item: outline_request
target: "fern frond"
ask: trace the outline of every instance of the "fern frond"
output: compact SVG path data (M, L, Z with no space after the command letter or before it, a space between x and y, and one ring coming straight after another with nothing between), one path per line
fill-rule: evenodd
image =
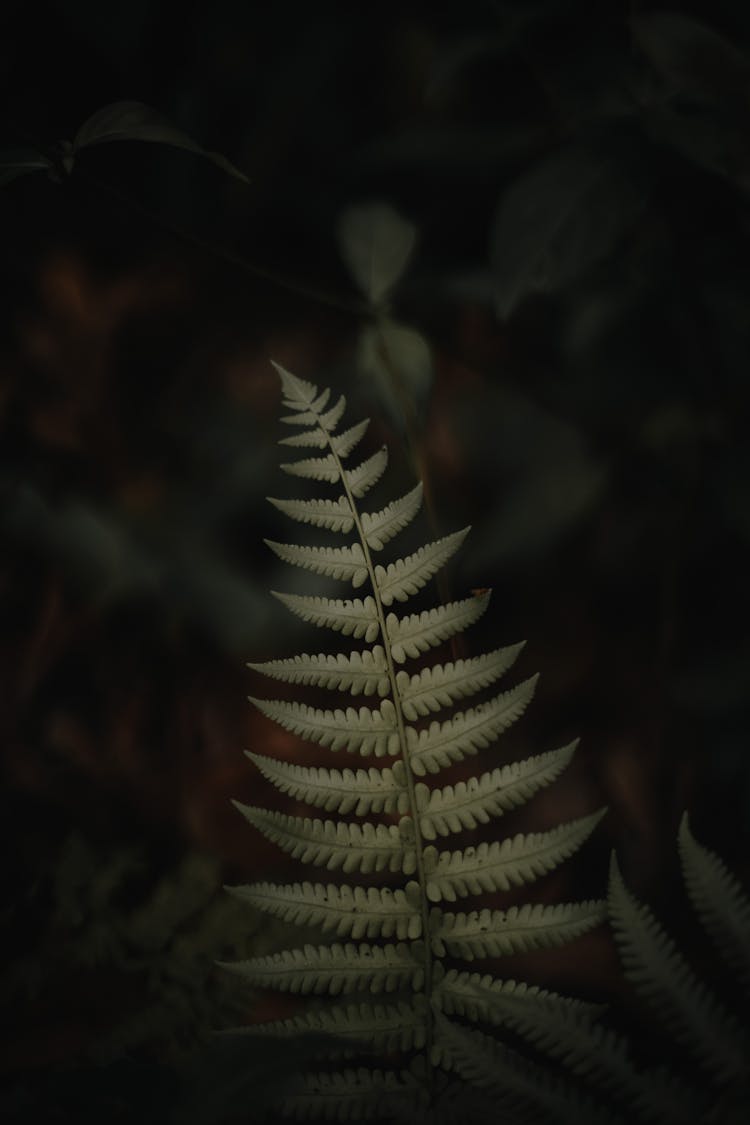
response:
M600 924L606 917L606 901L587 901L585 902L550 905L532 904L511 907L507 910L482 910L456 914L436 912L431 930L434 952L441 957L447 952L468 961L481 958L500 956L542 948L559 946L586 933Z
M454 602L400 618L391 612L386 619L386 627L394 661L400 664L405 662L407 658L415 658L429 649L447 640L476 622L485 611L489 603L490 591L464 600Z
M484 842L460 851L438 853L432 845L425 849L425 858L430 852L434 867L430 874L426 890L427 896L432 902L451 901L466 895L508 889L530 882L552 870L577 850L594 829L606 810L601 810L595 813L561 825L547 832L523 834L490 843Z
M397 1111L401 1119L412 1118L423 1101L423 1093L413 1076L406 1072L396 1072L360 1067L333 1072L327 1071L304 1075L292 1093L285 1095L278 1104L281 1112L299 1121L322 1120L340 1122L380 1119Z
M344 470L344 477L350 490L355 497L360 498L366 494L378 481L387 467L388 459L388 448L384 446L376 453L352 470Z
M422 502L423 488L420 482L404 496L392 502L378 513L362 513L361 522L365 538L370 548L378 551L399 532L409 524L416 514Z
M282 593L271 591L274 596L293 613L307 622L317 626L330 628L345 635L352 635L356 638L364 637L369 644L378 637L379 631L376 604L371 595L361 599L331 599L323 597L309 597Z
M264 714L284 728L310 741L318 743L335 751L342 749L365 756L373 753L376 757L398 754L400 746L396 729L396 713L393 703L388 699L384 699L379 710L365 707L330 710L317 709L305 704L272 699L268 700L249 697L250 701Z
M746 987L750 989L750 899L719 857L714 853L697 842L690 832L687 813L682 818L679 830L678 843L683 875L689 898L702 923L726 962L738 975Z
M350 581L355 588L364 584L368 576L367 566L360 545L356 543L350 546L334 548L330 547L302 547L292 544L285 544L265 539L265 543L281 560L327 577L339 580Z
M519 1053L480 1031L459 1025L439 1014L436 1018L436 1055L442 1064L455 1070L466 1080L493 1093L500 1107L514 1114L519 1107L546 1114L544 1121L568 1125L612 1125L623 1120L608 1115L603 1109L543 1068L524 1058Z
M295 375L276 362L271 360L272 365L280 377L282 385L282 392L290 407L294 409L306 409L318 397L318 391L315 385Z
M233 896L255 908L292 924L300 926L320 926L324 932L333 931L339 937L409 940L418 940L422 933L422 921L419 906L419 886L412 880L404 888L368 887L305 882L286 885L266 882L225 888Z
M428 728L417 731L412 727L406 727L407 742L412 768L415 774L435 773L453 762L457 762L487 746L523 714L535 691L537 674L486 703L457 714L444 722L433 721Z
M343 496L336 500L322 499L308 500L283 500L268 497L268 501L284 514L297 521L344 534L349 533L354 525L354 519L347 498Z
M396 945L344 944L335 943L329 946L305 945L303 949L286 950L250 960L217 964L256 987L273 988L294 993L340 995L364 989L372 993L392 992L405 988L421 989L424 978L424 969L415 959L408 944L401 942Z
M565 997L555 992L521 982L497 979L488 974L450 969L438 985L436 991L436 1000L441 1011L447 1016L456 1015L473 1020L498 1025L508 1022L516 1010L538 1011L544 1003L551 1011L559 1008L579 1014L588 1014L599 1010L598 1006L573 998Z
M424 1016L419 1002L422 998L417 994L410 1003L403 1001L387 1004L365 1002L310 1010L289 1018L264 1023L238 1029L239 1034L287 1039L311 1033L334 1037L344 1049L349 1045L382 1051L407 1051L421 1048L425 1043ZM337 1045L331 1042L331 1054Z
M488 823L491 817L502 815L505 811L520 806L536 792L556 779L569 763L578 744L578 739L561 748L506 765L442 788L430 790L421 782L417 786L422 836L433 841L438 836L475 828L480 823Z
M311 430L305 429L300 432L279 440L278 444L289 447L298 448L309 448L324 449L328 444L327 435L320 430L316 424L316 428ZM317 421L317 416L311 415Z
M306 766L246 752L263 775L281 791L295 798L326 810L363 815L375 812L408 812L408 796L404 783L397 780L397 773L404 773L400 762L394 763L394 768L345 769L341 771L327 768Z
M331 437L331 444L335 453L342 458L347 457L350 453L361 440L368 428L370 420L366 419L340 434Z
M376 564L374 569L375 579L382 603L389 607L395 600L403 602L423 588L430 579L452 556L459 549L470 529L469 527L423 546L412 554L385 567Z
M336 483L339 479L339 471L337 462L333 454L320 458L309 458L294 462L281 464L281 469L291 475L307 479Z
M613 854L610 870L609 903L611 920L626 975L664 1024L693 1054L696 1060L718 1080L730 1080L746 1072L750 1046L743 1038L734 1018L693 972L649 909L638 901L626 888Z
M375 645L372 649L356 650L348 654L321 654L315 655L301 654L291 658L261 663L248 663L248 667L274 679L289 683L312 685L333 690L348 691L352 694L387 696L389 687L385 652L381 645Z
M298 817L232 801L237 810L266 837L285 851L302 862L326 867L330 870L340 869L347 873L358 871L365 873L387 871L411 874L416 870L416 855L413 848L404 847L398 825L365 822L361 824Z
M428 666L411 676L401 669L397 675L397 683L405 717L412 721L453 704L456 700L477 692L489 686L502 676L514 663L526 643L522 642L477 657L445 664Z
M318 419L320 426L329 433L333 433L342 417L346 407L346 400L344 395L341 394L335 405L326 412L320 415Z

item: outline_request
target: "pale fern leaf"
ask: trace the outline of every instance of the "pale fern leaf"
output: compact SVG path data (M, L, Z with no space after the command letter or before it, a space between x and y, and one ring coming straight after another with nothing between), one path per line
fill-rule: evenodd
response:
M559 946L586 933L600 924L606 918L606 903L601 901L549 905L531 904L510 907L507 911L485 909L459 914L436 912L434 925L431 929L434 950L437 956L444 956L446 949L451 955L470 961L479 958L502 956L535 949Z
M697 1061L719 1080L737 1078L746 1070L750 1046L743 1038L736 1021L704 983L697 978L650 910L627 891L613 854L610 872L609 895L610 916L626 976L676 1038L692 1052Z
M287 950L244 961L218 964L255 987L277 989L294 993L340 995L364 989L372 993L391 992L406 988L421 989L424 977L423 967L416 961L408 944L401 942L396 945L337 944L316 947L308 944L301 949Z
M416 855L413 848L405 847L398 826L391 824L349 823L300 817L232 801L237 810L268 839L300 861L333 870L341 869L346 873L357 871L365 873L387 871L411 874L416 870Z
M412 880L404 888L366 887L305 882L286 885L266 882L226 888L234 897L258 910L297 926L320 926L324 932L333 931L338 937L359 940L363 938L376 939L418 940L422 933L422 921L419 906L419 886Z
M369 547L374 550L379 550L399 532L409 524L416 514L422 502L423 488L420 481L412 490L398 500L392 502L378 513L362 513L361 522L364 535Z
M452 705L456 700L477 692L489 686L502 676L514 663L526 643L522 642L474 658L461 660L443 665L428 666L412 676L402 670L397 674L397 686L406 718L413 721L430 713Z
M488 823L492 816L497 816L526 802L540 789L554 781L568 765L578 744L577 739L564 747L502 766L478 776L474 775L463 781L437 789L429 790L421 781L416 787L421 829L424 838L434 840L437 836L473 829L479 824Z
M323 597L310 597L281 593L271 590L271 594L284 604L290 611L307 622L317 626L330 628L345 635L352 635L356 638L364 637L369 644L379 636L379 628L376 604L373 597L368 596L364 599L331 599Z
M293 374L272 359L271 363L281 379L283 397L293 403L298 403L305 407L309 407L315 400L318 394L317 387L309 381L305 381Z
M339 1041L339 1046L351 1045L381 1051L407 1051L423 1048L425 1040L425 1025L424 1016L418 1003L421 997L415 996L411 1004L403 1001L386 1004L367 1002L315 1009L289 1018L255 1025L237 1030L242 1035L286 1039L306 1034L329 1035ZM335 1046L332 1042L330 1054L335 1052Z
M245 752L264 776L282 792L287 793L292 797L330 812L336 811L345 814L353 811L356 815L365 815L375 812L408 812L408 795L405 786L397 780L397 772L403 774L403 766L397 761L393 768L345 769L341 771L324 767L306 766L253 753Z
M311 500L282 500L268 497L268 501L284 514L300 522L327 529L336 532L349 533L354 525L354 520L348 500L343 496L336 500L321 499Z
M348 654L321 654L315 655L301 654L290 658L262 663L248 663L248 667L265 675L284 682L308 685L370 696L376 694L382 697L388 694L389 684L385 652L381 645L375 645L372 649L356 650Z
M340 457L347 457L366 433L370 419L366 419L338 435L334 436L330 439L334 452Z
M459 601L453 602L420 613L399 618L391 612L385 620L393 658L398 663L403 663L409 658L417 658L420 654L452 637L477 621L485 611L489 602L490 592Z
M678 842L684 879L689 898L701 921L727 963L738 975L746 987L750 987L750 900L738 881L729 871L720 857L697 842L690 831L686 812L680 823Z
M541 833L521 834L491 843L484 842L460 851L438 853L432 844L425 849L425 859L432 868L427 885L427 896L432 902L454 901L459 897L486 892L503 891L531 882L552 870L577 850L594 829L606 810L599 811Z
M376 484L387 467L388 459L387 447L384 447L354 469L344 471L344 477L353 495L359 498L365 495L367 491Z
M341 394L335 405L326 412L320 415L319 420L320 425L329 433L333 433L342 417L346 407L346 400L344 395Z
M342 749L365 756L371 754L379 757L389 754L398 754L400 745L396 727L396 711L390 699L383 699L380 709L371 709L366 707L329 710L316 709L305 704L274 699L266 700L249 697L251 702L265 715L302 738L318 743L335 751Z
M367 566L361 546L357 543L343 547L306 547L289 544L280 543L266 539L265 543L282 561L337 580L350 581L355 588L364 584L368 577Z
M416 774L435 773L453 762L457 762L489 745L505 730L523 714L534 693L538 677L536 675L485 703L458 714L443 722L433 721L427 729L417 731L412 727L406 727L407 742L412 768Z
M315 429L307 430L279 440L280 445L297 448L310 448L323 449L327 447L328 443L328 436L317 427Z
M435 995L439 1009L447 1015L458 1015L476 1022L490 1023L499 1026L506 1022L506 1011L509 1016L516 1010L537 1009L544 1004L552 1010L559 1008L580 1014L598 1011L598 1006L573 998L569 998L537 986L511 980L497 979L488 974L451 969L437 985Z
M423 588L430 579L452 556L458 550L471 528L467 528L421 547L416 552L385 567L376 564L374 571L377 586L383 605L390 606L394 600L403 602Z
M291 475L313 480L334 483L338 481L340 476L338 466L334 454L330 454L321 458L308 458L297 462L280 464L281 469Z

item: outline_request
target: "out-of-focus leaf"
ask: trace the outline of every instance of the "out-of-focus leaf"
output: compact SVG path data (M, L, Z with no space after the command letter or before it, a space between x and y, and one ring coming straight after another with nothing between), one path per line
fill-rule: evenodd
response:
M364 328L358 342L357 367L360 374L367 379L396 424L403 427L407 419L414 418L430 392L433 374L432 356L427 341L418 331L389 319L384 319Z
M676 90L712 104L730 105L746 113L750 112L750 59L713 29L686 15L675 12L652 12L636 16L632 21L634 38L655 68Z
M502 317L509 315L523 298L532 293L552 293L577 279L608 254L636 217L643 203L643 189L615 162L588 152L567 150L538 165L515 182L498 206L491 236L491 257L495 278L497 312Z
M205 149L183 131L175 126L153 108L137 101L123 101L106 105L89 118L78 131L73 142L73 150L77 152L85 147L106 142L132 140L160 143L183 149L208 159L228 174L248 183L248 178L222 155Z
M0 186L4 186L17 178L34 172L43 171L49 172L54 169L53 162L37 151L32 149L8 150L0 153Z
M337 231L340 250L355 282L370 301L376 303L383 299L402 275L416 243L417 228L387 204L372 203L349 208L341 216Z

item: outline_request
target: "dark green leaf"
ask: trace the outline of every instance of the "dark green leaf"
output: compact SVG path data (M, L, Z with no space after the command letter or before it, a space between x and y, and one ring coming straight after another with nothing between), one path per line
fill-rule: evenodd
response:
M635 17L632 22L634 38L657 71L679 92L713 104L730 105L746 114L750 111L750 61L746 55L711 28L687 16L674 12L654 12Z
M222 155L202 148L189 136L171 123L155 110L142 103L133 101L124 101L107 105L98 111L84 123L78 131L73 142L74 151L96 144L114 141L131 140L161 143L183 149L208 159L228 174L248 183L248 178Z
M569 150L543 162L515 182L501 202L495 218L491 239L491 257L495 279L497 311L503 317L509 315L523 298L532 293L552 293L575 281L591 267L607 255L632 223L643 203L643 188L627 176L626 172L610 160L589 153Z

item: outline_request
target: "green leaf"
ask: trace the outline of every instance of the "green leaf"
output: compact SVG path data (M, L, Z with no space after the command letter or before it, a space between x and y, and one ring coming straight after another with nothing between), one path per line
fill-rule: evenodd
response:
M341 252L354 280L364 295L373 303L381 301L400 278L415 246L417 233L416 228L387 204L371 203L348 208L340 217L337 233Z
M85 121L76 134L72 145L74 153L90 146L106 142L130 140L160 143L186 150L209 160L226 173L246 183L251 181L222 155L202 148L198 143L154 109L138 101L121 101L104 106Z
M534 293L553 293L576 281L610 252L632 224L642 205L644 193L625 168L612 161L589 152L570 149L542 162L515 181L501 202L494 221L491 239L491 257L495 279L496 305L499 317L508 317L525 297Z
M426 339L419 331L383 317L377 323L367 325L362 329L357 346L357 370L372 386L385 408L396 423L402 426L423 405L431 389L434 371L431 349Z

